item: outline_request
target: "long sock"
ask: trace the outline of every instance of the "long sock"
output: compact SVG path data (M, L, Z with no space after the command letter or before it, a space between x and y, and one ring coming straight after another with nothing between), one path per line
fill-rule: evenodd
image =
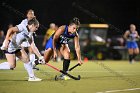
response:
M8 62L4 62L0 64L0 69L4 69L2 70L6 69L4 70L10 70L10 66Z
M32 67L31 62L27 62L29 63L24 63L24 66L28 73L29 77L34 77L34 73Z
M34 62L35 60L35 54L31 54L29 55L30 57L30 62Z
M64 59L63 64L63 71L66 72L67 72L70 64L70 59Z
M16 56L16 63L19 59L18 56L17 58Z
M134 55L129 55L129 62L132 62L133 56Z
M133 55L132 59L136 59L134 58L138 55L134 54Z

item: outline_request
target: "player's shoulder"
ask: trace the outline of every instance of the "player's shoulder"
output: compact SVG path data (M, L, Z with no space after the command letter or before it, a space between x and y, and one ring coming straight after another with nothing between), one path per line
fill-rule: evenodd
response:
M130 32L130 30L127 30L124 32L129 34Z
M65 28L66 26L67 25L62 25L58 28Z
M27 25L21 24L16 25L17 29L18 27L19 32L26 31L24 32L28 32L28 30L26 26Z
M136 33L139 31L135 30L135 34Z
M28 21L29 20L26 19L22 20L23 21L19 24L27 25Z
M61 25L58 29L64 30L66 26L67 25Z

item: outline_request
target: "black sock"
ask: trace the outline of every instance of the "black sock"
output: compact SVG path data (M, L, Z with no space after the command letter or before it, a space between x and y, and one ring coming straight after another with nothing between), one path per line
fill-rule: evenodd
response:
M63 64L63 71L66 72L67 72L70 64L70 59L64 59Z
M133 56L134 55L129 55L129 61L132 62Z
M138 55L134 54L133 53L133 58L131 59L136 59L134 58Z

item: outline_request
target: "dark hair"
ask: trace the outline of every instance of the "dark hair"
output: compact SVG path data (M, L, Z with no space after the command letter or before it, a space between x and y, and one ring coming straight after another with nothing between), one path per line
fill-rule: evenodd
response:
M69 25L74 24L78 25L79 27L80 23L80 22L78 18L76 17L75 17L70 21Z
M30 9L26 11L26 14L29 14L27 13L31 11L34 12L34 10L32 9Z
M32 19L28 21L28 25L33 25L31 24L38 25L39 25L39 23L37 19L35 18Z

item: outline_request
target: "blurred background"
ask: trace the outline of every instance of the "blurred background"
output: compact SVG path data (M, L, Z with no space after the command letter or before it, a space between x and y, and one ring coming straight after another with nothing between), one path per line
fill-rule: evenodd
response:
M96 59L101 60L110 59L119 60L124 59L128 59L128 56L127 51L125 45L125 41L122 36L127 29L129 29L129 25L133 23L134 24L136 25L138 33L139 33L140 27L140 10L139 1L137 0L1 0L0 3L0 30L4 30L4 35L6 35L7 29L9 24L13 24L13 26L20 23L25 17L26 11L29 9L33 9L35 13L36 17L39 21L41 25L39 29L39 31L37 31L37 35L35 40L36 44L40 51L44 51L44 46L42 46L44 36L46 32L49 27L50 23L54 23L58 26L65 25L63 24L68 24L70 20L74 17L78 17L80 19L81 25L78 31L80 38L81 51L83 59ZM75 54L73 45L71 40L70 44L69 44L72 52L71 55L71 59L76 59L76 55ZM140 58L139 56L137 56L137 60L139 60ZM140 45L139 43L138 41L138 45Z

